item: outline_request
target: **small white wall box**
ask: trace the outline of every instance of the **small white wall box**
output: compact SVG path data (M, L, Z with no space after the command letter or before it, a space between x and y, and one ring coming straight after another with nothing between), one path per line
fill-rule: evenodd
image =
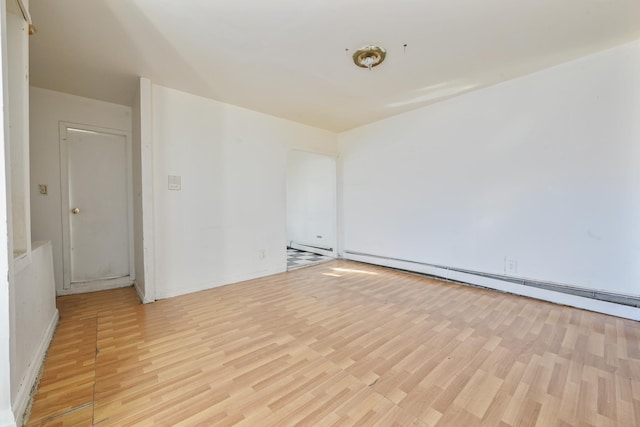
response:
M168 175L168 189L171 190L181 190L181 176Z

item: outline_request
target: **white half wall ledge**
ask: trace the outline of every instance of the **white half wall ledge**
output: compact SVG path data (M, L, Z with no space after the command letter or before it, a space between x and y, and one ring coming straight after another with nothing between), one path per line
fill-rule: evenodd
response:
M17 424L21 426L24 413L28 405L33 387L36 382L58 323L59 314L55 304L55 289L51 241L37 241L32 243L32 263L20 273L13 276L14 331L12 347L11 373L12 383L11 389L12 393L11 407Z
M401 270L431 277L441 280L452 281L457 283L491 289L515 295L522 296L604 314L632 320L640 321L640 308L559 292L524 285L482 276L414 262L380 257L373 255L359 254L347 250L343 255L344 259Z
M16 414L16 425L22 425L24 415L31 397L31 392L40 372L50 345L58 325L59 319L59 311L56 309L41 341L20 387L13 406L13 413Z

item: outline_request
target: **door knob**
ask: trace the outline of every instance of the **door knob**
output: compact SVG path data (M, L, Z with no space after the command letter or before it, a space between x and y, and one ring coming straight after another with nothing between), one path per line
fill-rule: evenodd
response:
M75 207L77 208L74 208L70 211L74 214L78 214L80 212L79 208Z

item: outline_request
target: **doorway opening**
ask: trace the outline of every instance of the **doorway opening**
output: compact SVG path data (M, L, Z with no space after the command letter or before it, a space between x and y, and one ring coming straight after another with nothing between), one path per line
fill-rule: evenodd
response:
M336 159L330 156L296 150L291 150L288 155L287 164L287 270L328 261L336 257L337 202L336 179Z

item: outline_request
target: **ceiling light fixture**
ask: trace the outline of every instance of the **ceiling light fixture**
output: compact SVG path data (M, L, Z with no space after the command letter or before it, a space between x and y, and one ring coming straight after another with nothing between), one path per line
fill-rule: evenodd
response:
M353 57L354 62L358 67L367 68L370 70L374 67L377 66L383 62L386 56L386 50L378 46L372 45L368 45L362 47L354 52Z

